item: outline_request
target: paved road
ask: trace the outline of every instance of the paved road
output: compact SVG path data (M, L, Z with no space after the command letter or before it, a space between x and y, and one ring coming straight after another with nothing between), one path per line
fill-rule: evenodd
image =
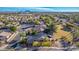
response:
M71 51L78 50L78 48L63 48L51 47L31 47L26 49L29 51Z

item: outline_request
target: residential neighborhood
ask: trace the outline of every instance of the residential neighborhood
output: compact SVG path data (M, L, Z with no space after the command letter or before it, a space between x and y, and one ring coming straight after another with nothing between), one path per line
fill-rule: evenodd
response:
M22 51L20 50L25 51L70 51L74 50L79 49L79 13L72 12L70 13L62 13L64 12L56 13L58 12L54 13L56 12L52 13L54 12L50 13L51 12L47 13L40 13L36 12L38 13L0 13L0 50L3 51L1 50L8 51Z

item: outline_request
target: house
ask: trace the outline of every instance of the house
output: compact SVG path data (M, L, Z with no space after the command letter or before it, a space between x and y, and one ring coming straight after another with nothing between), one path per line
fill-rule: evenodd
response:
M5 24L2 22L0 22L0 28L4 26Z
M59 20L59 18L58 17L54 17L55 21Z
M44 28L40 25L38 25L33 28L39 32L44 31Z
M34 29L40 32L40 31L44 31L46 27L46 26L42 20L40 23L40 25L35 25Z
M30 28L22 29L27 32L28 31L30 31L34 28L28 27Z
M68 19L64 19L63 18L59 19L60 23L62 21L64 23L68 21Z
M38 35L28 36L27 40L28 38L27 42L30 44L34 41L39 41L44 39L47 35L45 33L41 32L40 33L36 34Z
M69 19L57 17L53 17L55 18L55 21L63 22L64 23L68 21L69 21Z
M34 25L34 24L21 24L21 28L24 29L30 28L35 26Z
M0 21L0 25L3 25L5 23L1 22Z
M7 32L11 32L11 30L7 27L3 27L1 28L0 29L2 31Z
M2 36L0 36L0 41L2 41L6 39L6 37Z
M0 35L0 40L4 39L8 39L12 34L9 32L1 32Z

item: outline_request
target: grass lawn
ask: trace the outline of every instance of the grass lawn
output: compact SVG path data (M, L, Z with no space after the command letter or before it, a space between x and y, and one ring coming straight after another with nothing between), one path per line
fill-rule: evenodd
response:
M73 38L72 33L70 32L66 32L68 31L60 30L64 27L61 25L56 25L57 28L55 33L53 35L54 40L58 39L62 39L60 38L65 37L67 41L71 42Z

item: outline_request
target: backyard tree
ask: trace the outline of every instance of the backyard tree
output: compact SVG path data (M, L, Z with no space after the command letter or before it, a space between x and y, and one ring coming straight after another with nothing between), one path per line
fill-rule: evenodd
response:
M27 38L25 38L23 37L20 41L19 43L22 45L27 45Z
M18 29L14 26L11 26L10 29L10 30L14 32Z
M37 19L35 19L34 23L37 25L41 24L39 23L41 22Z
M38 32L36 30L32 29L31 35L36 35Z

